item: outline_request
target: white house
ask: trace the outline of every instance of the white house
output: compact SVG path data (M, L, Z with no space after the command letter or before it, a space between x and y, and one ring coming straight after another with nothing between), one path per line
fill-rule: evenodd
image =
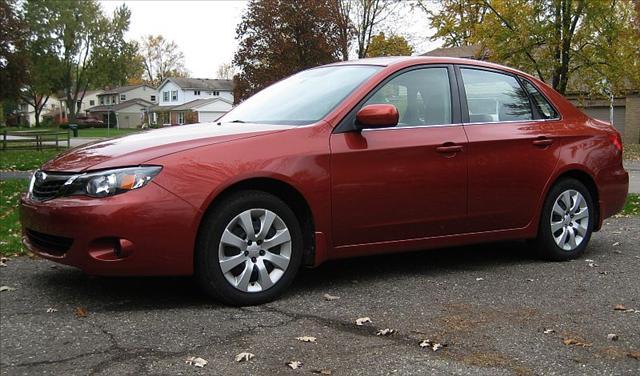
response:
M114 89L105 90L101 93L97 95L97 101L96 105L112 105L134 99L141 99L153 103L157 103L158 97L158 93L156 89L146 84L140 84L136 85L130 85L113 88Z
M148 109L154 105L153 103L139 98L135 98L115 104L99 105L88 109L87 113L93 117L101 120L106 124L110 122L112 125L118 128L135 128L140 126L145 122Z
M152 122L158 124L169 124L173 125L215 121L227 112L233 107L233 84L231 80L171 77L164 80L158 89L159 98L158 105L152 108Z
M35 108L30 104L24 101L21 101L18 106L17 114L19 119L19 124L25 124L30 127L34 127L36 123L35 114ZM41 111L39 115L41 123L45 116L54 116L60 113L59 100L54 96L50 96Z

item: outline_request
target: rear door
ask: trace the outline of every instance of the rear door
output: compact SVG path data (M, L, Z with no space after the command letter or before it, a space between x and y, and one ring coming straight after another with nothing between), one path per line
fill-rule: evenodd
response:
M357 131L336 132L331 136L332 168L332 202L333 238L335 246L381 242L451 234L463 231L467 207L467 140L459 118L459 103L455 82L455 74L451 66L427 66L401 72L391 77L354 109L354 113L364 105L378 103L394 104L400 112L400 123L395 127Z
M557 113L532 84L505 72L483 68L458 66L456 70L460 88L462 115L468 140L469 172L469 221L468 232L519 228L527 226L535 215L540 197L547 181L553 172L559 157L560 141L554 135L562 126ZM536 92L541 103L536 104L532 90Z

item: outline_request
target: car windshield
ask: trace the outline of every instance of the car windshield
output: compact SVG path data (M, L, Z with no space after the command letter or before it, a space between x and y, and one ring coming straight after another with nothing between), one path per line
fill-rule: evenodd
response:
M383 67L375 66L355 65L353 66L333 66L316 68L301 72L274 84L268 87L249 98L218 121L222 122L254 123L273 124L302 125L318 122L341 102L362 83Z

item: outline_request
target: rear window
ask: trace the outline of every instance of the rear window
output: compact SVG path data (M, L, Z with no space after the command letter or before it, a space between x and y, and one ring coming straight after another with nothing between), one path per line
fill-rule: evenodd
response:
M546 99L538 90L533 84L526 80L522 80L525 88L532 99L533 104L535 108L538 112L540 117L544 119L555 119L559 117L557 112Z

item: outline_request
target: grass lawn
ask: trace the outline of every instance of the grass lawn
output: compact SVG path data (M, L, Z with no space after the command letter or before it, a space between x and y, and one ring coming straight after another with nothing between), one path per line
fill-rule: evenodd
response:
M41 151L31 150L20 150L0 151L0 171L30 171L38 168L45 162L51 159L60 153L61 153L65 150L46 149Z
M640 144L624 144L623 151L625 160L640 160Z
M0 254L4 255L23 254L24 250L21 243L21 234L18 209L19 197L21 193L26 191L28 187L28 180L24 179L18 180L4 180L0 181L0 188L1 196L0 203Z
M627 215L640 216L640 194L632 193L628 195L624 208L620 214L623 215Z
M110 128L112 129L102 128L89 128L85 129L78 129L78 138L87 138L110 137L114 137L126 135L140 132L143 130L136 128L126 128L118 129Z

